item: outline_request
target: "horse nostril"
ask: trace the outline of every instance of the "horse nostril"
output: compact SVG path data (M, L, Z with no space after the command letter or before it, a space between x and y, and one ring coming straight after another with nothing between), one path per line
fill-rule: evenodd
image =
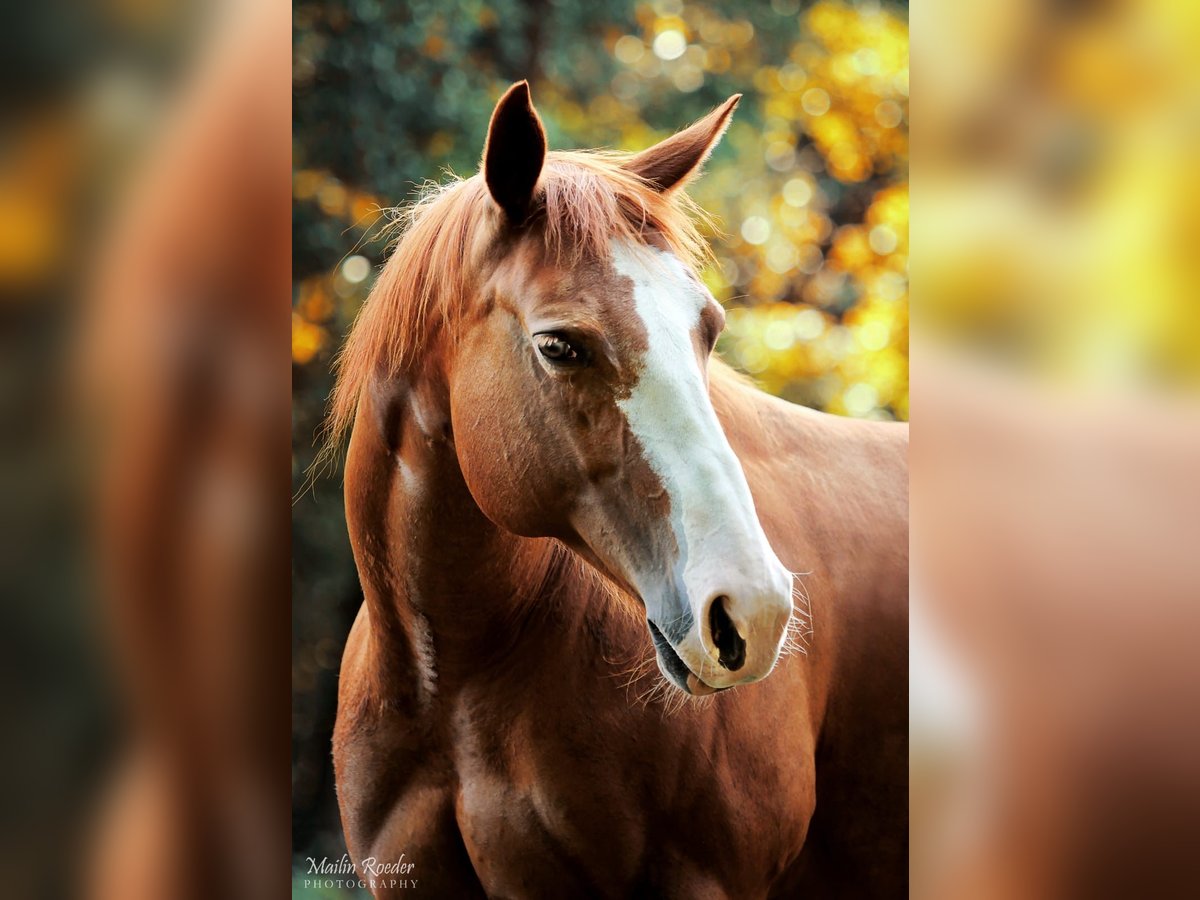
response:
M713 643L718 648L718 661L726 669L732 672L740 669L745 663L745 642L730 619L725 608L726 597L722 595L715 598L710 607L709 614L709 625Z

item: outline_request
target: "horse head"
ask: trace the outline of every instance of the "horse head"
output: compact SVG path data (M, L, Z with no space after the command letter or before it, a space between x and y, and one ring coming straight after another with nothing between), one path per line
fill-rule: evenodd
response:
M685 692L700 694L760 679L770 672L781 650L791 609L791 576L773 552L757 516L747 479L709 399L708 360L724 324L724 312L685 260L686 234L676 233L678 193L699 168L725 129L739 98L734 96L702 120L644 152L624 157L547 153L544 129L523 82L509 88L492 117L482 164L492 223L466 250L473 268L471 312L464 313L445 359L455 445L465 480L480 507L493 522L520 535L556 537L642 602L663 675Z

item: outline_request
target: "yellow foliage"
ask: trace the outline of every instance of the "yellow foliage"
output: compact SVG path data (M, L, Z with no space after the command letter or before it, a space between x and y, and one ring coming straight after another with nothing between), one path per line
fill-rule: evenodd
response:
M302 365L310 363L325 346L328 336L326 331L321 327L304 319L298 312L293 312L292 319L292 358L295 363Z

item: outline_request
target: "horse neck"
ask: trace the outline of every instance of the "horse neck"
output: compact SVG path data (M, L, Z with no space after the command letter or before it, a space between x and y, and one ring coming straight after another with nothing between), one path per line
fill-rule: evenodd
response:
M566 550L551 540L519 537L496 526L482 513L467 487L453 445L446 392L433 381L380 383L364 394L347 463L347 512L375 637L384 658L401 665L400 679L412 678L411 665L419 668L420 681L445 690L498 670L516 653L522 653L524 663L543 658L538 646L552 636L559 649L581 631L566 620L584 616L587 605L579 595L588 592L588 580Z

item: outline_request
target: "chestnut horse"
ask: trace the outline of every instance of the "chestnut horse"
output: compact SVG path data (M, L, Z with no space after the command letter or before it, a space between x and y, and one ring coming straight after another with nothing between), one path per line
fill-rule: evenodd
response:
M366 599L345 649L333 748L346 845L378 897L413 889L438 897L883 897L907 891L907 428L822 415L764 395L709 357L725 316L693 271L705 252L684 187L724 131L739 97L642 154L547 152L544 132L523 81L504 94L492 117L480 175L442 187L419 203L348 339L333 400L333 434L353 426L345 471L347 522Z

